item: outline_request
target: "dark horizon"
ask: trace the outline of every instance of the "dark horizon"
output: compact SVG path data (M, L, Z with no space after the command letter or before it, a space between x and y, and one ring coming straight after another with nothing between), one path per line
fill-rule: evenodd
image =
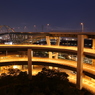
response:
M80 30L81 28L80 22L84 23L84 30L87 31L95 31L95 18L94 20L95 14L95 1L93 0L89 1L89 0L54 0L19 0L20 1L14 0L3 0L0 4L0 25L7 25L15 29L15 31L28 31L26 32L32 31L36 32L37 31L39 32L43 30L43 31L56 30L71 30L75 29L76 30Z

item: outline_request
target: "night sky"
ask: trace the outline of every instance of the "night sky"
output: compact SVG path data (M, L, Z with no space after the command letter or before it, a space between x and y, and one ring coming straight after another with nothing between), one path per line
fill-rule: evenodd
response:
M82 21L84 24L84 30L87 31L95 31L95 0L0 0L0 25L6 25L10 26L10 27L15 29L15 31L19 31L36 32L55 30L79 30L81 29L81 25L80 24ZM49 24L49 26L46 25Z

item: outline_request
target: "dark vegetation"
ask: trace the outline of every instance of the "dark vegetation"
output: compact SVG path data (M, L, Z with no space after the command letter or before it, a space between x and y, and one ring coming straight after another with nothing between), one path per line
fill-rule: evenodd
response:
M6 75L4 72L0 78L0 95L92 95L92 94L85 90L80 91L70 84L67 78L68 76L67 74L63 72L59 72L58 70L52 70L44 68L43 68L41 72L39 72L36 76L32 76L32 80L30 80L29 81L28 76L26 72L21 72L20 70L16 69L9 69L8 72L9 70L8 74L10 75Z

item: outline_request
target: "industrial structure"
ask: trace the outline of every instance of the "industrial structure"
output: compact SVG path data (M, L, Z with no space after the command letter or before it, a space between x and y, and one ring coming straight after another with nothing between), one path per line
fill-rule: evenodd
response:
M39 64L43 65L54 66L68 69L76 72L76 84L77 88L81 90L83 86L83 79L84 75L88 76L94 79L95 79L95 33L93 32L81 32L77 31L67 32L30 32L16 32L11 29L13 31L1 32L0 35L1 40L0 51L0 65L2 66L6 65L10 65L13 63L20 65L24 65L27 64L28 66L28 70L29 78L32 79L32 65L36 65L35 64L39 65ZM72 60L63 59L59 59L59 54L62 53L66 53L70 55L76 55L77 59L77 60L72 61ZM33 55L35 51L47 51L48 53L48 54L47 58L42 57L40 58L36 57ZM14 60L12 59L13 57L9 57L9 59L2 59L2 57L9 56L12 54L12 55L16 55L18 53L19 56L22 55L22 60L18 58L19 59L15 58L17 59L14 58ZM93 59L92 60L91 64L87 64L83 62L85 56L86 57ZM90 45L89 43L88 47L84 47L85 45L84 41L85 39L87 40L91 40L91 44ZM72 46L68 42L70 40L76 40L77 44ZM67 45L60 45L60 43L62 39L67 40L67 44L66 42ZM13 44L9 45L8 42L13 42L11 43ZM27 56L25 60L24 55L28 55ZM42 42L44 41L46 42L41 44L40 42ZM94 90L93 90L92 91L94 94L95 92ZM5 43L2 42L3 39L5 42ZM92 88L95 89L95 86ZM5 45L6 41L7 43ZM16 54L14 53L15 51L16 53ZM87 87L88 91L90 88L88 89ZM53 44L51 43L54 42ZM89 48L89 44L90 46ZM89 85L88 83L87 85Z

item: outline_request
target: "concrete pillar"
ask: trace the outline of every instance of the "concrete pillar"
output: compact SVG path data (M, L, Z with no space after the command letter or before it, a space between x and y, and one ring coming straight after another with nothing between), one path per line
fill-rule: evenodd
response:
M29 34L28 36L28 40L30 38Z
M32 55L31 54L32 50L30 49L28 49L28 69L29 79L32 79Z
M11 34L10 37L13 42L13 34Z
M59 46L60 44L60 37L58 37L56 41L56 45ZM56 51L55 55L55 59L58 59L58 53Z
M54 54L51 52L49 52L49 58L53 58L53 55L55 59L58 59L58 53L54 53ZM47 45L51 45L50 41L50 37L48 36L46 36L46 39ZM60 42L60 38L59 36L56 42L56 46L57 44L59 47Z
M95 66L95 59L92 59L92 65Z
M78 35L78 48L77 55L78 59L77 62L77 72L76 85L79 90L83 89L82 88L82 80L83 66L83 58L84 54L83 56L84 44L84 36L82 35Z
M8 51L6 49L5 56L7 56L8 55Z
M12 39L13 41L14 34L12 34Z
M55 59L58 59L58 53L55 53Z
M92 39L92 49L95 49L95 39Z
M56 45L58 45L59 47L60 43L60 37L58 37L58 39L56 41Z
M49 52L49 58L53 58L58 59L58 53L55 52L51 53L53 52Z
M47 45L51 45L50 41L50 37L48 36L46 36L46 39Z
M28 39L28 35L26 35L26 39Z
M22 70L24 70L24 65L22 65Z
M12 40L14 40L14 34L12 34Z
M49 52L49 58L52 58L52 52Z
M47 45L51 45L50 41L50 37L48 36L46 36L46 41ZM52 52L49 52L49 58L52 58Z
M24 41L26 39L26 35L24 35Z
M16 34L13 34L13 41L16 41Z
M31 55L33 58L33 52L32 50Z

